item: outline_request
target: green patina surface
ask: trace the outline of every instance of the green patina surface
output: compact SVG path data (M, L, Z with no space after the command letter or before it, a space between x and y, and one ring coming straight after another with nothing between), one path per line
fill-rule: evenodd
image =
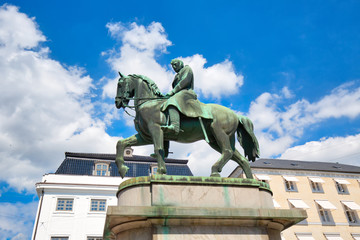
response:
M121 183L119 187L119 191L118 192L126 188L139 185L149 185L152 183L175 184L212 185L217 185L225 187L228 186L239 186L256 187L260 189L268 191L272 194L269 184L254 179L232 178L210 177L205 177L183 176L159 175L151 175L153 176L140 177L132 178Z
M146 76L135 74L124 76L119 72L120 77L118 81L115 102L117 109L130 107L135 109L136 115L134 123L138 133L130 137L118 141L116 151L116 162L120 176L124 178L129 168L125 165L123 152L126 147L153 144L155 150L151 157L157 158L158 166L157 173L162 174L167 174L165 160L169 152L169 141L175 141L183 143L192 143L205 139L212 148L222 154L211 168L211 177L220 177L220 172L230 159L234 161L243 169L246 178L253 179L249 161L255 161L260 155L259 144L254 132L253 122L248 118L237 114L229 108L216 104L204 104L199 101L194 90L194 76L191 67L185 64L179 59L174 59L170 63L176 73L172 86L172 90L165 95L160 91L155 82ZM238 142L244 150L244 157L235 148L235 142L233 137L236 132ZM130 100L134 100L134 106L129 105Z
M303 220L307 217L306 211L301 209L276 209L242 208L224 208L202 207L184 207L162 206L148 206L124 207L121 208L110 206L107 215L118 216L129 216L136 217L157 218L159 217L164 219L165 223L170 219L174 218L215 219L223 219L227 218L238 219L258 219L256 220L265 219L287 219L296 223Z

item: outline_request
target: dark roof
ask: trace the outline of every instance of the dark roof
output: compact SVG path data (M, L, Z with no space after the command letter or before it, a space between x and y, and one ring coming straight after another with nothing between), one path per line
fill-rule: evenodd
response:
M84 175L93 175L94 166L96 162L101 161L109 162L110 166L110 176L119 176L118 169L115 163L115 154L82 153L78 153L66 152L64 160L55 173L56 174ZM148 176L150 169L151 165L155 165L157 163L156 159L150 157L144 156L133 155L132 157L124 157L125 161L125 165L129 167L126 177ZM174 159L165 159L167 170L167 174L170 175L193 176L193 175L187 164L188 160Z
M276 159L262 159L262 158L250 163L251 168L255 168L278 169L300 170L323 171L331 172L354 173L360 173L360 167L358 166L349 165L337 163L327 162L305 161L292 160Z
M66 158L70 157L77 158L94 159L103 160L111 160L115 161L116 154L98 153L83 153L65 152L65 156ZM149 156L133 155L131 156L133 157L125 156L124 157L125 161L148 162L158 162L153 158ZM177 159L167 158L165 160L166 163L172 163L187 164L188 160L181 159Z

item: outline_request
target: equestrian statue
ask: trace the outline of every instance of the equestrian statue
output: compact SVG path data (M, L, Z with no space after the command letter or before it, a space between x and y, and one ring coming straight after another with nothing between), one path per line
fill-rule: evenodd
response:
M157 159L158 166L156 174L166 174L165 160L169 152L169 141L188 143L204 140L215 150L219 152L221 156L211 169L211 177L219 177L223 167L229 160L233 160L241 166L247 178L253 178L249 162L259 157L259 145L253 131L253 124L249 118L237 114L228 108L215 104L204 104L199 101L194 90L194 76L191 68L178 59L174 59L170 62L176 74L172 85L173 89L164 96L151 78L142 75L132 74L125 76L119 72L120 77L117 86L117 94L115 98L115 104L117 108L135 108L136 115L134 121L135 127L138 133L130 137L118 141L116 148L116 162L120 176L124 177L129 168L124 163L124 151L126 147L154 144L154 152L151 156ZM235 133L237 133L237 138L244 150L245 157L239 153L235 146ZM129 100L134 100L134 106L129 106Z

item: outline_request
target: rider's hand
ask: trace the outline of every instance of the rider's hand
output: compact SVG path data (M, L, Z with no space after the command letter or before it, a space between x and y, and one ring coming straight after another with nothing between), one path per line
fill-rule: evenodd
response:
M165 97L169 97L174 95L174 93L175 92L171 91L165 95L167 96Z

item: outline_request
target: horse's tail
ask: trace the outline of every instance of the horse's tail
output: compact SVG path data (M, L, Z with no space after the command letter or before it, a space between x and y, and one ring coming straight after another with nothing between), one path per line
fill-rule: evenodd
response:
M245 157L247 157L249 161L255 161L260 155L259 145L256 136L254 135L253 128L254 130L252 121L248 118L244 116L238 115L239 120L239 124L237 128L237 138L239 142L243 148L244 149Z

